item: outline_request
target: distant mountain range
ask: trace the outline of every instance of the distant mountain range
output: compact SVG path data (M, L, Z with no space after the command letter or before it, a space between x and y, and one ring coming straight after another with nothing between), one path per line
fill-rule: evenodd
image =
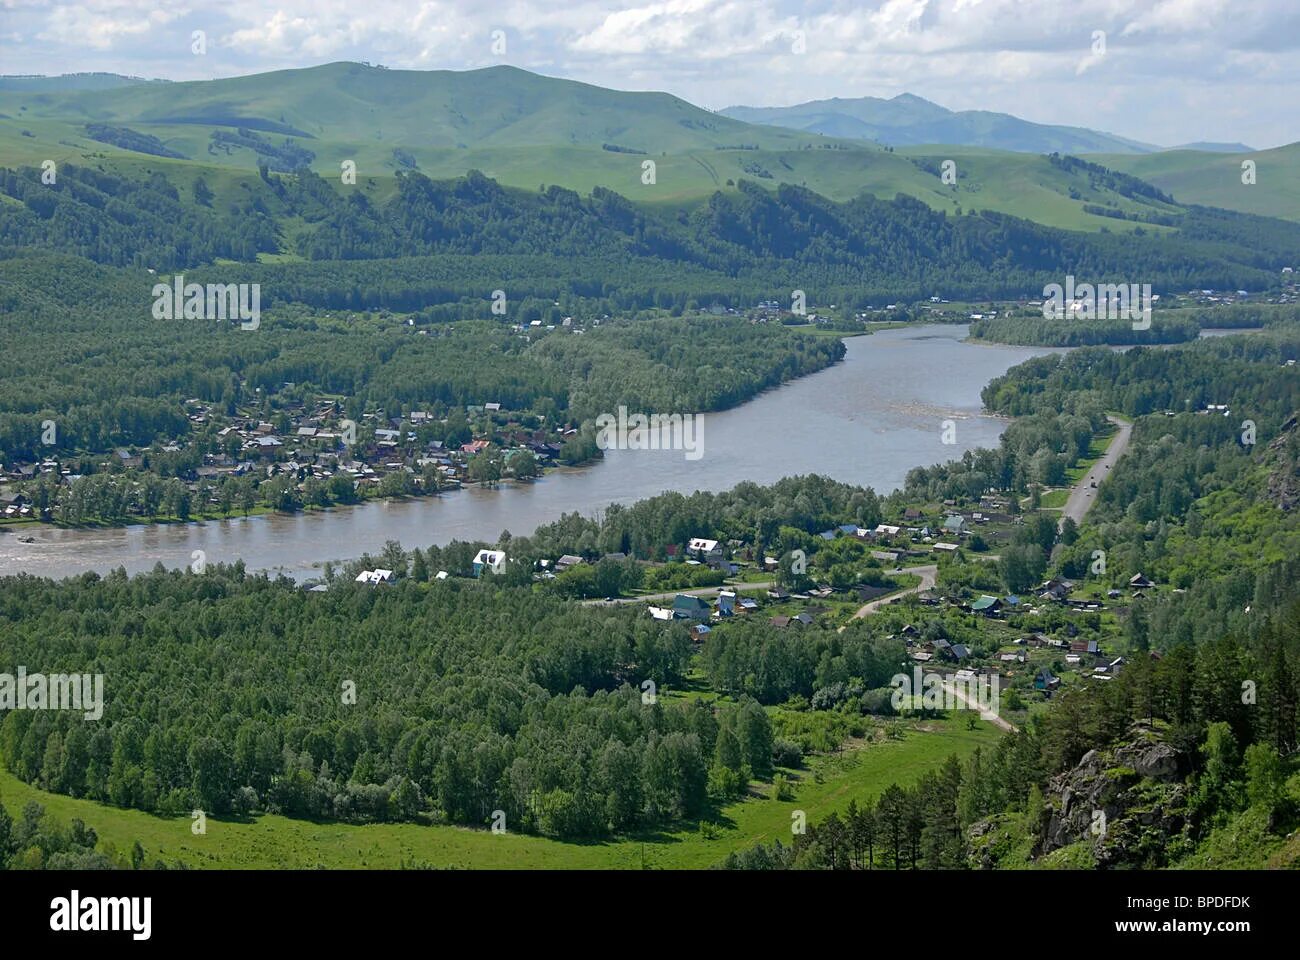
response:
M1161 147L1086 128L1034 123L1008 114L985 111L952 111L910 93L887 99L869 97L812 101L788 107L758 107L736 106L720 111L722 115L748 122L782 127L834 137L868 140L891 146L937 144L970 146L1031 153L1147 153L1159 151ZM1204 143L1179 148L1219 152L1250 151L1245 145Z

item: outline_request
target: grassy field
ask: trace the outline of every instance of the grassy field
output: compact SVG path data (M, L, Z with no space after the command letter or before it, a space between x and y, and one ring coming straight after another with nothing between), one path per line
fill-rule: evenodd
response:
M1105 155L1088 158L1114 169L1135 175L1170 193L1180 202L1204 204L1255 214L1292 220L1300 219L1300 142L1246 154L1234 154L1181 150L1144 155ZM1255 163L1255 184L1242 183L1242 163L1248 159Z
M183 862L195 868L395 868L412 861L438 866L503 869L542 868L581 869L708 868L730 852L791 835L791 812L801 809L813 825L833 811L843 811L851 800L867 801L893 782L909 782L940 765L952 753L962 756L995 742L999 733L982 719L973 730L966 730L966 715L958 712L947 719L917 724L900 740L873 742L836 756L812 759L809 769L785 773L796 780L795 800L780 803L765 797L771 785L761 784L750 798L727 806L711 829L693 826L614 840L577 843L507 833L496 836L485 830L411 824L355 825L301 821L268 814L246 822L208 818L205 835L193 835L189 817L166 818L41 791L0 770L0 798L16 819L29 799L42 803L48 815L64 823L77 816L96 830L103 843L127 852L138 838L149 861Z

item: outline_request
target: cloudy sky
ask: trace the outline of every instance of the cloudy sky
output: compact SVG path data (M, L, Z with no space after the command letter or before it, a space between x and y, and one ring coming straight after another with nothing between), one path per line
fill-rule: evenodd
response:
M1165 146L1199 140L1240 141L1261 149L1299 140L1300 0L810 0L801 4L776 0L440 0L231 0L214 4L145 0L0 0L0 74L106 71L172 79L203 79L351 59L410 69L464 69L505 62L534 71L622 89L665 90L710 109L733 105L787 105L811 99L914 93L954 109L984 109L1014 113L1031 120L1086 126ZM195 30L206 32L206 55L190 52Z

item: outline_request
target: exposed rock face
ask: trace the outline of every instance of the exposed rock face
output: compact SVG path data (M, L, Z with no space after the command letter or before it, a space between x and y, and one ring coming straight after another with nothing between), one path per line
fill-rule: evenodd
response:
M1295 454L1294 438L1297 432L1297 416L1293 415L1283 425L1279 436L1269 443L1264 459L1269 469L1267 484L1267 498L1285 512L1300 506L1300 459Z
M1041 855L1081 841L1090 843L1098 866L1154 866L1162 862L1169 839L1180 832L1185 824L1186 789L1183 782L1191 760L1160 739L1155 731L1143 725L1134 725L1126 742L1113 750L1093 750L1084 755L1074 769L1051 778L1046 794Z

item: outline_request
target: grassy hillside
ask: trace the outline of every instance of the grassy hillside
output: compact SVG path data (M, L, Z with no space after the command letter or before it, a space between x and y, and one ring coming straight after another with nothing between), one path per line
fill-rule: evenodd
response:
M796 780L794 800L778 802L757 793L723 808L711 834L697 828L682 828L607 841L568 842L521 834L499 834L445 825L319 823L266 814L247 821L208 818L206 835L193 835L190 817L164 817L38 790L0 768L0 799L17 821L25 804L33 799L46 807L47 815L62 823L78 817L119 851L127 851L138 838L152 864L156 859L210 869L396 868L410 861L436 866L488 869L560 868L565 869L635 869L645 865L651 868L708 868L731 852L776 839L789 842L792 811L803 810L809 823L819 822L833 811L843 812L851 800L866 803L893 782L909 782L938 767L951 753L966 758L978 745L987 749L997 740L997 731L983 720L973 732L965 728L965 716L957 715L945 721L932 721L906 734L903 740L872 743L838 757L817 758L812 769L786 774Z
M44 161L98 165L132 175L159 168L184 182L201 172L220 197L227 170L249 182L259 164L289 143L292 151L278 168L288 170L304 159L323 176L338 177L343 161L355 161L359 180L384 193L396 171L415 168L435 178L459 176L475 168L509 186L557 185L584 193L602 185L640 202L673 205L695 202L744 178L773 189L780 182L802 185L835 200L849 200L865 192L886 200L905 193L936 209L987 209L1069 229L1127 231L1133 224L1084 212L1085 203L1109 205L1129 213L1164 212L1159 205L1133 200L1056 170L1043 156L951 147L909 148L905 156L871 143L752 124L702 110L668 94L614 91L503 66L464 72L387 70L347 62L208 82L122 84L110 89L80 89L33 82L0 87L0 166L37 165ZM963 156L956 186L940 182L938 163ZM655 184L642 183L644 161L655 161ZM116 142L106 142L93 124L117 130ZM168 159L158 153L178 153L185 159Z
M1300 221L1300 142L1281 147L1249 153L1232 153L1186 150L1177 150L1141 156L1100 155L1091 159L1117 170L1132 174L1172 194L1179 202L1209 205L1239 211ZM1248 186L1242 182L1242 163L1246 160L1254 160L1256 183Z

